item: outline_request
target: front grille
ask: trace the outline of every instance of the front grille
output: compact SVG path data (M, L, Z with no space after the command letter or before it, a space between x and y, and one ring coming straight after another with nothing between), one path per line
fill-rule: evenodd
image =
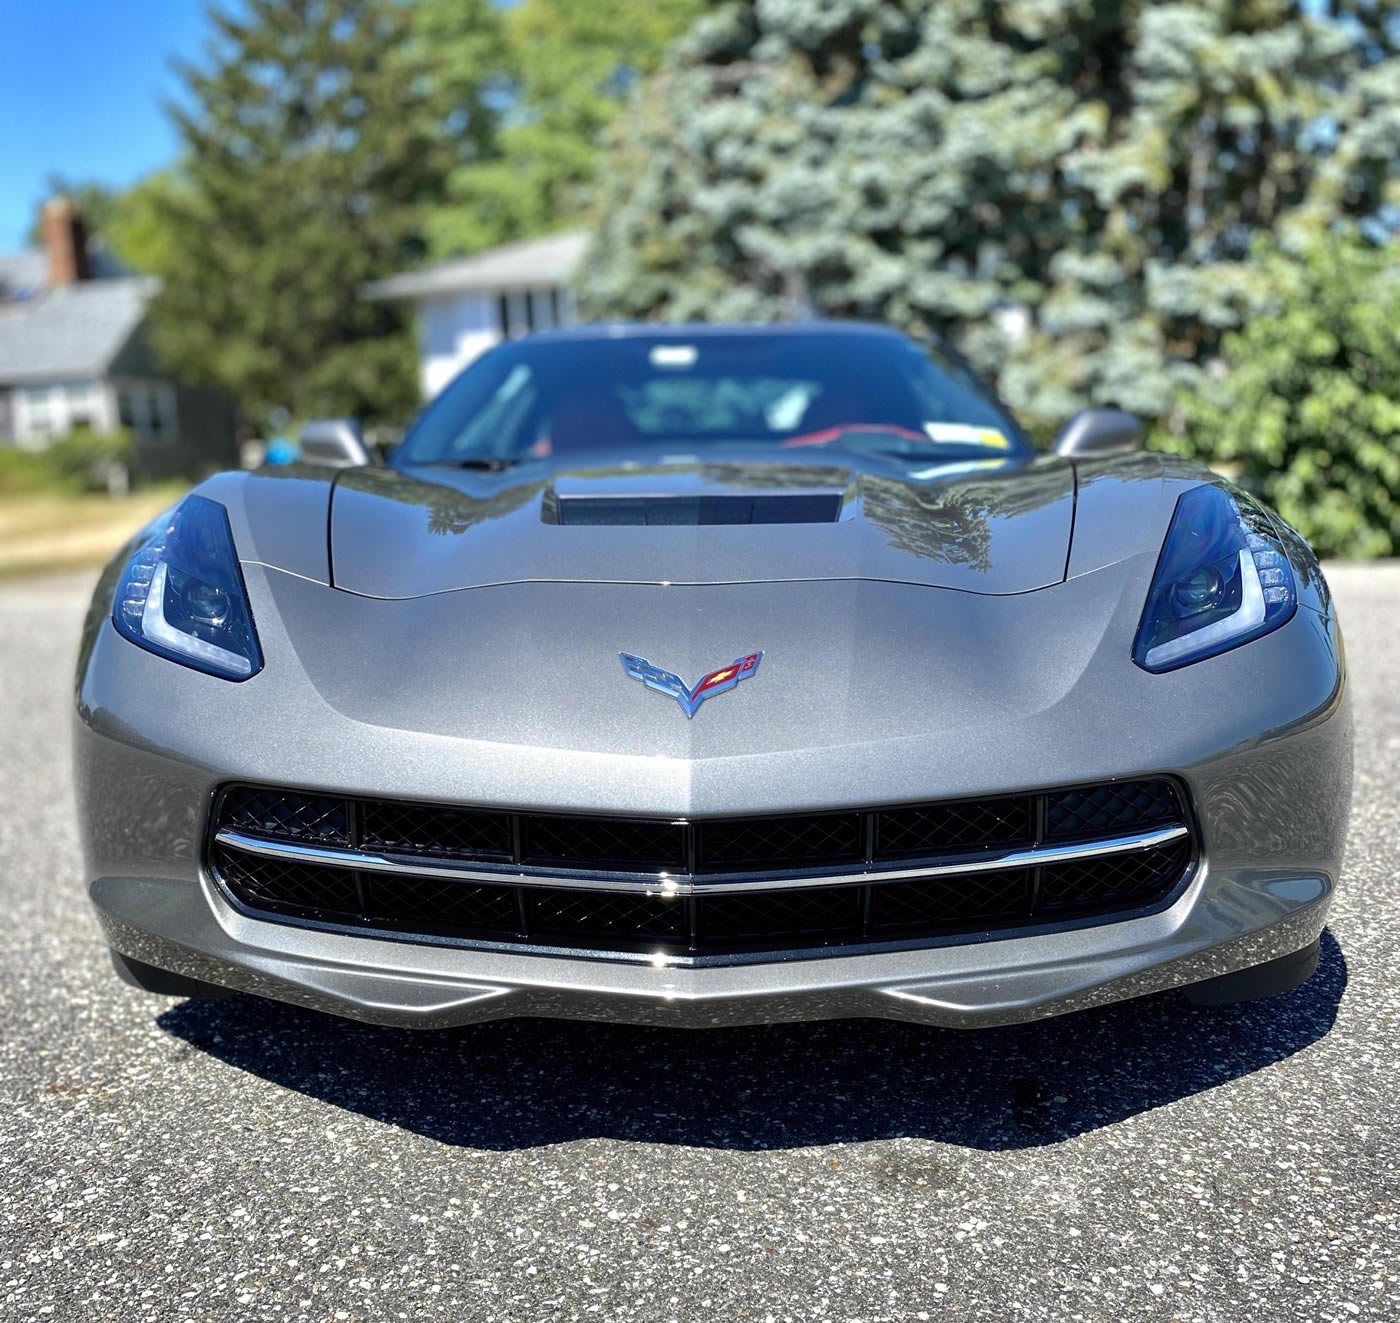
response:
M870 930L876 933L917 932L930 923L950 925L968 922L1005 920L1008 916L1031 915L1035 907L1035 875L1031 869L973 873L954 878L938 877L891 883L872 888Z
M608 871L681 872L686 870L685 836L683 823L663 821L526 816L523 823L522 858L526 864L583 868Z
M1001 931L1072 918L1106 918L1160 904L1179 886L1195 858L1188 815L1176 784L1161 778L1035 793L863 810L715 819L637 819L508 812L238 786L217 798L209 862L235 901L265 915L430 937L620 954L698 957L928 940L952 934ZM442 867L472 870L473 879L429 875ZM1170 839L1136 842L1125 837L1176 830ZM313 859L271 857L278 848ZM786 884L775 890L752 885L776 879Z
M1159 780L1148 780L1107 784L1058 792L1046 797L1046 836L1052 839L1070 839L1093 836L1127 828L1131 829L1145 823L1165 823L1179 820L1180 809L1175 790L1171 783Z
M274 838L306 842L350 845L349 804L344 799L289 794L279 790L240 788L231 792L224 798L221 825L247 830Z
M861 815L845 813L771 818L721 820L697 823L697 873L720 872L857 864L865 858Z
M987 800L958 801L885 811L878 815L876 853L880 858L920 857L961 850L982 848L989 842L999 845L1030 845L1034 839L1034 803L1028 796Z
M511 855L511 827L508 815L430 806L371 801L364 804L359 819L359 843L364 846L396 852L445 857L509 859Z
M358 919L364 913L356 871L262 858L245 852L216 847L214 861L217 871L238 897L254 908L264 908L280 913L301 913Z
M605 937L611 939L677 941L685 939L689 927L685 901L678 898L655 895L534 888L522 889L526 903L525 923L531 933L542 937L575 938Z

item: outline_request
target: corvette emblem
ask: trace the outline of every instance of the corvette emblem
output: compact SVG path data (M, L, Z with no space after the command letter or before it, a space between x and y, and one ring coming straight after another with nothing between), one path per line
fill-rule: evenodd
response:
M700 705L707 699L735 688L741 680L749 678L757 671L763 652L755 652L736 659L731 663L702 677L693 688L688 688L677 675L653 665L643 658L623 652L620 657L627 676L641 681L649 688L673 697L686 713L688 718L693 718Z

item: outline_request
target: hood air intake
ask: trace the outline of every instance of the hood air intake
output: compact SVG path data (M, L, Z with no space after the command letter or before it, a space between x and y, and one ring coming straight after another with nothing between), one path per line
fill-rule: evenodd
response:
M837 523L839 519L844 492L839 490L766 493L732 493L693 495L577 495L556 493L554 501L546 501L541 515L545 523L574 526L696 526Z

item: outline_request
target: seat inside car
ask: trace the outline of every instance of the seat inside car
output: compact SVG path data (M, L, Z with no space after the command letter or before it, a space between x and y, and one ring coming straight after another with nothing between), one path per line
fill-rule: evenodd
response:
M629 445L640 439L620 399L614 391L598 387L586 387L570 391L560 401L555 410L550 429L551 452L555 455Z

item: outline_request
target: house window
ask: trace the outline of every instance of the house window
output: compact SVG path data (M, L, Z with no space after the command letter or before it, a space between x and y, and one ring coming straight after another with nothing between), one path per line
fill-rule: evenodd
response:
M47 437L58 429L58 417L63 405L63 394L61 388L41 386L24 388L18 395L23 405L27 432L34 437Z
M118 415L121 426L130 430L137 442L169 444L176 440L178 429L177 401L174 387L167 383L144 383L136 382L123 384L118 391Z
M118 414L121 427L135 432L145 425L147 414L147 402L144 387L125 386L118 391Z

